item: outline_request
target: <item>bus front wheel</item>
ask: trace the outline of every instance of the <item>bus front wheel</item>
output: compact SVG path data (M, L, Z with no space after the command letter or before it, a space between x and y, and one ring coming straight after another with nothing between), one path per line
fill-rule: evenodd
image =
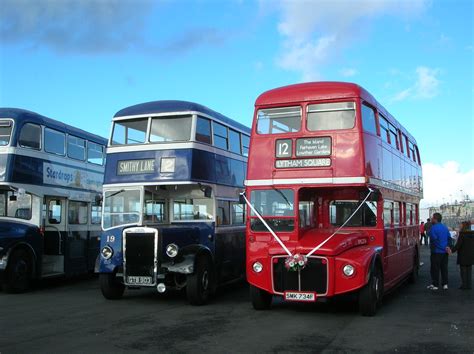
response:
M30 258L28 254L25 250L17 250L11 254L6 272L4 286L6 292L13 293L18 293L25 292L29 288L31 276L31 263Z
M120 299L123 295L125 288L124 284L120 283L117 279L115 273L101 273L99 276L101 291L103 295L106 299L113 300Z
M359 295L359 310L362 316L374 316L376 313L379 306L380 306L383 294L383 281L382 272L379 266L375 266L371 273L368 283L360 290Z
M251 285L250 288L250 295L252 304L255 310L266 310L270 309L272 301L273 295L261 289Z
M186 283L186 290L187 298L190 304L197 306L203 305L207 303L211 295L215 285L214 282L213 270L211 262L208 256L200 256L196 262L195 269L194 273L187 276Z

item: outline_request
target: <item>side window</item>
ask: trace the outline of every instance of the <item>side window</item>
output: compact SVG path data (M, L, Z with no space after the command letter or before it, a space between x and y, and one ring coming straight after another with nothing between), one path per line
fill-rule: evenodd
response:
M99 165L103 165L104 155L104 151L103 153L104 148L103 146L89 141L88 143L87 154L87 162Z
M229 201L218 200L217 209L217 225L228 225L230 224L229 211Z
M65 155L65 134L61 132L51 129L45 127L44 145L46 153L47 152L59 155Z
M202 142L204 143L211 144L211 124L209 119L208 119L200 117L197 118L196 131L196 141Z
M391 144L394 148L399 149L398 133L396 127L389 123L390 145Z
M415 151L415 147L413 143L409 141L409 147L410 155L411 159L415 162L417 162Z
M405 217L406 225L412 225L414 220L414 208L413 204L408 203L406 204L405 213Z
M415 144L415 147L416 157L419 165L421 165L421 162L418 148Z
M229 150L237 154L241 154L241 150L240 133L237 132L231 129L229 129Z
M0 146L5 146L9 144L13 125L11 120L0 120Z
M389 227L392 225L393 213L393 202L389 201L385 201L384 204L384 211L383 215L384 221L384 225L385 227Z
M374 110L370 107L364 104L362 106L362 124L364 131L371 133L375 135L377 134L375 117Z
M245 210L244 205L234 202L231 203L232 221L232 225L243 225L245 222Z
M19 144L21 147L25 147L34 149L39 150L41 147L42 133L41 126L34 124L30 123L26 123L22 128L20 133L19 140Z
M227 150L228 148L228 136L227 127L221 124L214 122L213 121L214 139L214 146L218 147L219 148Z
M382 141L386 142L386 143L390 144L388 136L389 136L389 125L386 119L381 115L379 115L380 132Z
M250 140L249 136L243 134L241 135L242 143L242 155L248 157L249 148Z
M69 135L68 138L68 145L67 152L68 156L74 159L80 160L83 161L85 160L86 146L86 140L73 136Z
M48 223L51 224L59 224L61 223L62 211L61 201L59 200L50 200L48 206Z
M300 228L304 228L307 227L312 226L315 224L314 219L314 202L312 201L300 201L299 204L299 214Z
M88 205L86 202L70 201L69 200L68 209L68 223L72 225L77 224L87 224L88 218Z
M409 154L408 144L408 140L405 134L402 134L402 142L401 142L403 147L404 153L406 156L410 157Z
M91 209L91 224L100 224L101 222L101 220L102 206L98 204L92 204Z
M400 203L398 202L394 202L393 217L393 221L394 225L399 225L401 224L400 215Z

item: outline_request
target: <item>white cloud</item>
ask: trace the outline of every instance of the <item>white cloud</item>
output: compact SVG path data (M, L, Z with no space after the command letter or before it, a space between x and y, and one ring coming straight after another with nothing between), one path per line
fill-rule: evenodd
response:
M423 66L421 66L416 68L416 79L415 83L411 86L399 92L392 97L392 102L400 101L404 100L408 98L421 99L429 99L434 97L438 95L439 91L439 87L440 81L438 77L440 73L440 69L435 68L435 69Z
M319 78L322 67L337 55L341 51L356 42L357 38L364 34L371 19L377 16L385 15L404 16L420 13L426 6L427 0L398 1L394 0L359 0L355 2L351 0L337 0L301 1L279 0L279 8L281 15L281 19L278 25L279 32L283 39L281 52L277 58L277 64L285 69L301 73L304 80ZM273 1L263 1L262 4L270 10L275 6Z
M464 172L460 171L460 163L453 161L448 161L441 165L433 163L427 163L423 164L423 176L424 198L421 203L421 207L425 207L442 204L444 202L453 202L456 200L461 200L463 196L467 194L472 200L474 197L474 169Z
M352 77L356 75L358 73L356 69L352 68L344 68L340 70L340 75L344 77Z

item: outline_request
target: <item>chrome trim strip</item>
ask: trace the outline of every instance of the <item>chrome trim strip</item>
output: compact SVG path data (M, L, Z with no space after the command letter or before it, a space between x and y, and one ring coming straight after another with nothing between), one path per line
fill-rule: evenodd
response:
M308 184L359 184L366 183L366 177L328 177L326 178L302 178L280 179L269 179L247 180L244 182L246 186L258 186L281 185Z

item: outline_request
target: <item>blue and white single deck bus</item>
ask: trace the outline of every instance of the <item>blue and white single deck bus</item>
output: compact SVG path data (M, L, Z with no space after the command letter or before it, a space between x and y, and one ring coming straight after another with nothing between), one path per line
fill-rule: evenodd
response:
M99 251L100 224L101 208L100 203L102 188L106 139L60 122L23 109L0 108L0 276L5 290L9 292L21 292L27 290L31 280L55 276L69 276L93 271Z
M200 305L206 303L218 284L241 278L245 275L245 218L243 205L239 203L239 194L243 189L249 145L249 128L199 104L182 101L156 101L124 108L115 115L108 147L104 183L102 224L104 231L101 238L100 279L102 293L106 299L117 299L123 296L125 288L154 287L161 293L169 289L185 289L190 304Z

